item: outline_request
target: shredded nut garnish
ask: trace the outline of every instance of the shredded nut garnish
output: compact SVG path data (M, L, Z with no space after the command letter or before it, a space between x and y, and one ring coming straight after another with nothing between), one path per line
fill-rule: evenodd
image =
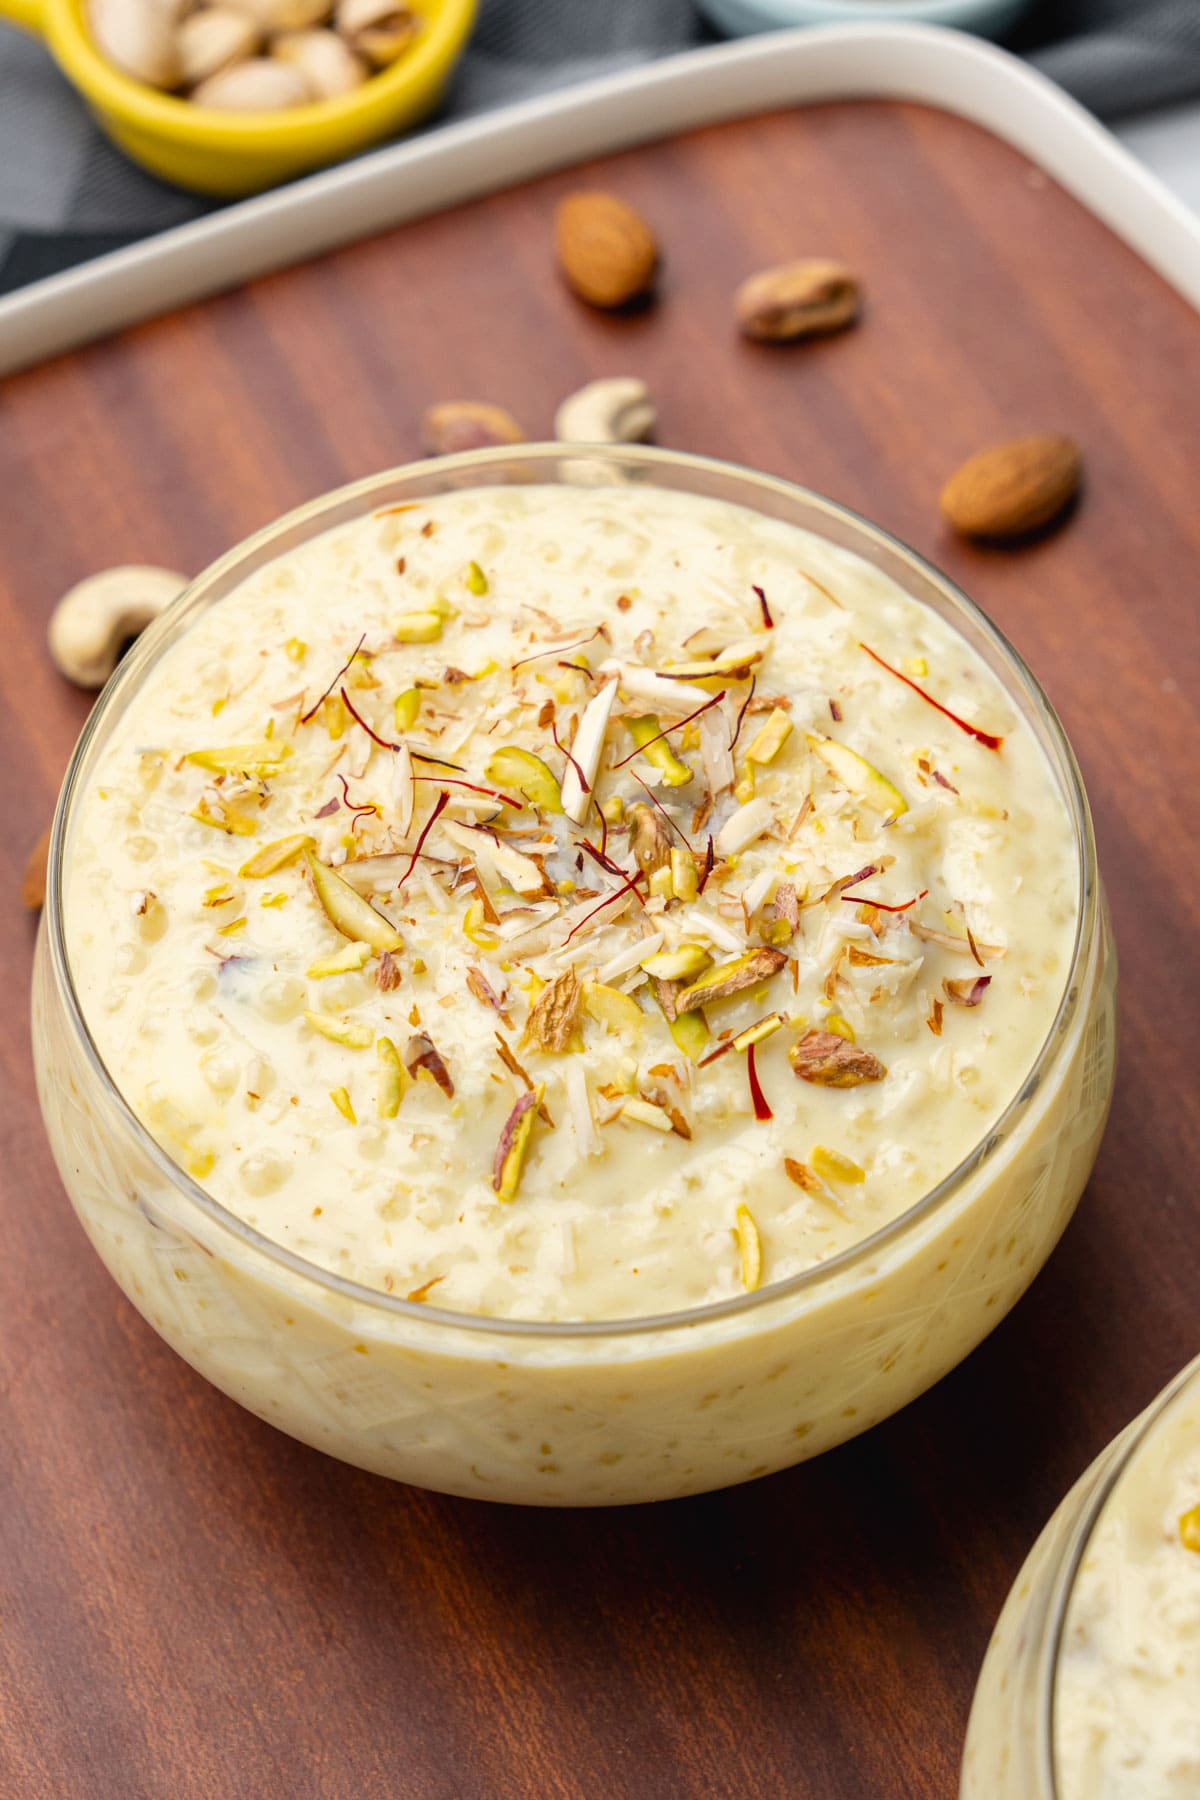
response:
M825 1191L823 1184L813 1171L804 1163L789 1156L784 1156L784 1166L788 1177L797 1185L810 1194L824 1195Z
M677 1101L665 1085L641 1090L643 1099L663 1112L669 1118L673 1132L686 1140L690 1140L692 1136L691 1125Z
M942 1035L944 1006L941 997L933 997L931 1009L926 1021L930 1031L936 1036Z
M378 960L375 977L378 990L386 992L399 987L402 978L400 968L390 951L383 951Z
M429 1075L448 1097L452 1098L454 1094L454 1084L444 1060L426 1033L413 1034L404 1052L404 1061L409 1074L414 1077L423 1070Z
M782 951L763 947L748 952L705 972L675 997L676 1011L685 1012L730 996L773 976L788 959Z
M505 1023L509 1023L502 1002L477 966L469 965L466 972L466 984L474 996L498 1014Z
M493 1162L492 1185L500 1202L511 1202L515 1197L534 1120L545 1089L540 1084L536 1088L521 1095L509 1115L501 1132Z
M992 979L989 975L974 978L958 979L945 978L942 984L946 999L956 1005L969 1008L979 1005Z
M740 1254L741 1274L743 1286L747 1291L754 1291L760 1286L762 1275L762 1245L757 1225L748 1207L741 1203L736 1210L736 1236Z
M566 1052L577 1023L582 999L582 992L574 968L570 966L543 987L530 1011L524 1036L542 1050L554 1053Z
M672 838L667 824L653 807L639 802L628 813L631 836L631 848L638 866L646 876L669 864Z
M790 1050L789 1060L797 1077L815 1084L836 1087L847 1087L880 1080L886 1075L886 1068L872 1053L832 1032L809 1028Z
M494 1034L499 1056L505 1066L528 1091L533 1091L535 1087L534 1082L517 1058L501 1034L498 1032ZM544 1123L550 1128L554 1128L554 1122L543 1100L539 1100L538 1111Z
M983 943L977 940L929 927L916 920L909 920L909 930L920 940L936 944L955 953L972 956L974 960L1001 960L1008 954L1004 947Z

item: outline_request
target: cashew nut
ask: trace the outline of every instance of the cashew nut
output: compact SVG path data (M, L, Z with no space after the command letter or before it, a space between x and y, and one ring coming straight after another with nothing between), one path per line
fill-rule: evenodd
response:
M52 826L48 825L42 832L29 854L21 885L21 902L30 911L38 911L43 906L46 892L48 857Z
M656 410L645 383L634 377L601 378L586 385L561 403L555 415L555 435L560 441L576 443L626 443L644 441L651 435L656 422Z
M353 90L366 80L369 72L366 66L342 38L332 31L314 29L283 34L275 39L272 46L272 55L296 71L305 83L312 101L324 100Z
M100 688L110 678L125 645L149 625L187 587L187 578L173 571L146 565L120 565L84 579L69 590L55 608L48 627L49 648L55 664L66 677L84 688Z

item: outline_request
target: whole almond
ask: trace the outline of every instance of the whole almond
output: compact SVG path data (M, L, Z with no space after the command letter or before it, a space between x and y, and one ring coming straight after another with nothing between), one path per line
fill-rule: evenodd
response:
M467 401L437 403L426 409L421 421L421 437L424 448L432 454L452 454L491 446L523 442L526 435L512 415L500 406L484 402Z
M980 452L963 464L944 486L940 498L941 511L958 532L971 537L1005 539L1022 536L1044 526L1061 514L1078 492L1082 475L1082 455L1075 441L1063 435L1037 435L1015 440Z
M600 191L577 191L562 199L557 209L555 223L556 247L560 268L567 283L580 298L597 308L617 308L648 292L653 284L660 254L653 232L637 212L616 196Z
M754 340L781 342L838 331L850 325L859 313L860 285L851 270L834 260L803 259L756 273L741 284L735 296L735 310L741 332Z
M29 855L21 885L21 902L30 912L40 910L44 902L46 887L48 858L51 830L48 825L41 834Z

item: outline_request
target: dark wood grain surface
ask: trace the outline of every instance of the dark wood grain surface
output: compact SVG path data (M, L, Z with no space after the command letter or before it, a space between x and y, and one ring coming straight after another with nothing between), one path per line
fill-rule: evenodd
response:
M0 396L0 734L3 877L9 897L0 1032L0 1793L15 1800L229 1800L243 1796L565 1797L586 1800L679 1796L952 1797L972 1685L993 1619L1030 1540L1076 1473L1200 1344L1197 1057L1197 619L1200 330L1188 306L1024 159L972 127L918 107L849 103L721 127L593 165L586 178L626 194L660 227L668 259L660 304L627 319L589 314L560 289L548 265L549 209L571 180L558 176L363 244L10 380ZM27 1051L31 929L15 902L22 861L49 810L87 701L57 678L44 651L43 624L58 593L85 572L122 560L160 561L191 572L282 510L339 482L412 457L424 404L467 394L506 403L540 436L565 392L603 372L644 374L661 403L660 441L791 475L873 515L948 569L990 610L1043 678L1077 746L1090 787L1122 959L1123 1037L1116 1103L1099 1166L1075 1222L1032 1292L968 1364L906 1413L819 1462L739 1490L645 1510L554 1514L507 1510L391 1486L295 1445L211 1390L156 1339L107 1278L72 1216L43 1142ZM1088 492L1065 530L1017 553L969 548L946 537L934 504L942 479L968 451L1025 429L1069 430L1086 447ZM779 351L742 344L729 324L732 285L755 267L803 252L840 254L863 274L868 300L860 330L820 344Z

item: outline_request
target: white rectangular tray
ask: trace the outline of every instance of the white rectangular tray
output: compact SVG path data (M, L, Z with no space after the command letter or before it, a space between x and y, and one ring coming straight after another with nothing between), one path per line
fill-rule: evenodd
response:
M895 24L800 29L691 52L608 76L419 135L31 285L0 301L0 375L323 251L548 171L702 125L788 106L858 98L881 98L925 103L961 115L1013 145L1072 193L1194 304L1200 305L1200 221L1081 107L1043 77L1003 50L941 27Z

